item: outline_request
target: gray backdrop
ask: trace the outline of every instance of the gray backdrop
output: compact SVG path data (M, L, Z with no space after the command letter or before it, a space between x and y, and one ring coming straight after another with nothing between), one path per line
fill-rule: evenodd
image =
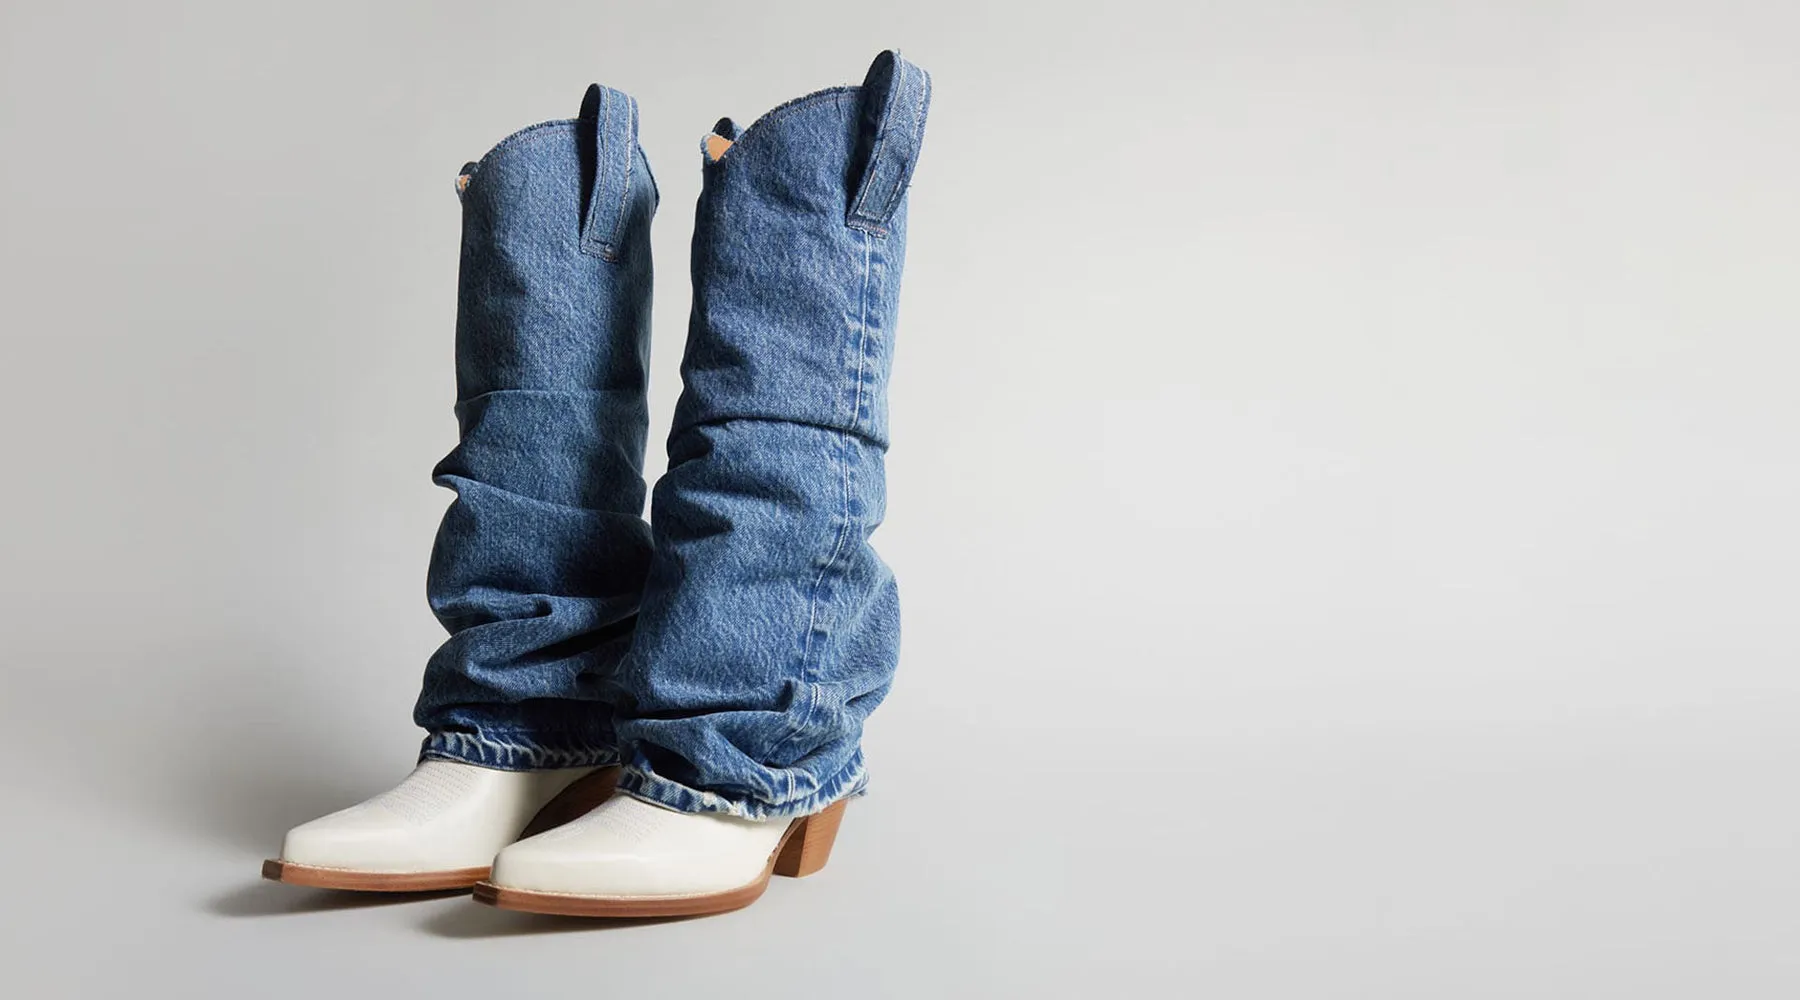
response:
M712 3L221 3L7 3L0 17L0 633L3 649L0 959L10 995L112 997L165 988L196 996L1195 996L1242 998L1791 997L1800 989L1800 854L1793 760L1800 738L1797 327L1800 322L1800 10L1785 2ZM734 916L613 928L500 914L457 897L385 904L257 882L284 828L389 786L411 766L413 686L440 634L423 601L423 569L446 494L427 475L453 441L451 349L458 222L453 173L515 127L572 114L591 79L635 92L661 185L653 469L676 393L698 137L723 113L747 121L790 96L859 78L870 56L893 44L934 73L937 93L916 192L893 411L891 518L876 540L900 575L908 618L901 680L867 735L876 787L850 814L832 867Z

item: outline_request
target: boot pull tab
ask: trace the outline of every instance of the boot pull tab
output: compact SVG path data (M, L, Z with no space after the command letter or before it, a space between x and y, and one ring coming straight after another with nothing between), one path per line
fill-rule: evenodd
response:
M638 110L635 100L623 92L593 83L584 95L578 119L594 124L595 141L593 186L588 198L581 236L581 250L611 262L619 261L632 181L632 162L638 136Z
M846 225L878 235L886 235L888 226L900 204L920 149L930 101L930 77L924 70L900 57L896 50L885 51L876 57L863 82L859 146L867 151L862 173L852 194Z

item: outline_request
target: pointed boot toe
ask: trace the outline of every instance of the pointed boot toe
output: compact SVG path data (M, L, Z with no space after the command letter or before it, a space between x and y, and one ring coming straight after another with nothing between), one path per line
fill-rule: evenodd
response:
M552 828L594 807L610 795L617 778L617 767L515 772L498 771L447 760L426 759L397 787L362 803L293 828L286 835L280 857L263 862L264 878L311 887L366 891L419 892L468 888L488 875L495 851L516 838Z
M841 800L812 816L759 821L712 813L683 813L621 794L573 823L505 847L495 860L491 877L475 886L475 899L502 908L536 913L598 917L653 917L702 915L738 909L761 897L773 873L800 877L820 870L828 859L845 803Z

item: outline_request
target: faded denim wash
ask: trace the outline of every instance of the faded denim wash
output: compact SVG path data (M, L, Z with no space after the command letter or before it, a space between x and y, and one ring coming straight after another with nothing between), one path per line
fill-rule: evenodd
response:
M891 51L878 56L862 86L827 89L780 106L743 131L725 119L714 130L734 143L716 162L705 157L691 256L694 297L666 473L653 491L650 545L621 516L641 484L643 332L634 308L648 309L648 242L630 235L639 206L646 226L654 198L628 183L642 162L632 146L628 170L608 174L604 122L591 203L618 198L626 205L609 271L575 266L583 245L569 235L587 184L547 177L575 170L564 156L520 169L555 198L514 212L536 220L542 250L526 254L498 287L481 267L472 293L469 237L465 241L463 310L505 316L501 328L540 322L523 297L543 293L593 311L500 338L583 373L557 409L524 412L511 432L492 431L494 472L443 474L464 507L495 490L510 504L474 511L467 531L440 535L438 563L479 566L478 573L440 575L458 601L433 601L455 634L433 662L418 720L431 731L425 752L504 768L623 760L622 790L676 808L757 818L806 814L865 787L861 725L891 687L899 651L899 603L893 575L868 542L884 515L887 396L906 238L906 196L929 108L929 76ZM458 647L460 620L493 637ZM479 301L483 288L506 290L501 305ZM503 190L539 198L527 183L507 183ZM470 205L483 182L485 165L468 187ZM443 552L461 545L485 550L480 556ZM600 192L620 172L626 188ZM542 276L524 261L553 264ZM491 229L465 226L477 242Z
M646 489L643 470L648 429L647 376L652 273L648 231L658 195L637 140L637 105L623 92L590 87L577 119L536 124L505 139L459 177L463 218L456 334L457 415L461 442L434 470L435 481L457 492L438 532L426 583L430 605L451 636L428 662L414 720L429 732L423 752L506 770L606 763L615 757L609 709L600 699L600 679L611 672L628 647L652 547L642 515Z
M916 67L884 52L861 87L817 92L774 110L740 133L728 119L714 129L736 143L705 169L691 256L694 299L667 469L652 494L655 553L634 643L612 680L618 737L630 749L621 789L687 811L717 811L755 818L809 813L860 789L866 780L860 738L863 722L889 690L898 658L900 618L895 580L868 542L885 508L884 454L888 444L887 393L906 235L906 188L921 142L929 98L928 77Z

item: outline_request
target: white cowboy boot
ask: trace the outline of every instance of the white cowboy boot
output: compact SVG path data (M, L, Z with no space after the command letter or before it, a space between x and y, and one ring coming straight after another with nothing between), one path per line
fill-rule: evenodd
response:
M839 800L813 816L758 821L717 813L683 813L627 795L617 795L577 820L506 846L494 860L491 877L475 886L475 900L503 908L539 913L600 917L650 917L713 914L747 906L762 895L773 873L798 878L818 871L827 862L846 802Z
M506 908L557 914L634 917L703 914L743 907L761 896L772 874L806 875L825 864L845 801L864 786L861 724L889 688L898 654L898 600L891 573L866 542L884 511L883 453L887 445L886 391L905 241L906 192L930 105L928 75L886 51L874 60L860 88L832 88L789 102L743 131L722 119L704 145L705 162L691 255L694 295L667 470L653 492L654 553L629 652L601 683L615 709L612 733L625 761L617 796L575 822L504 848L475 899Z
M263 877L296 885L349 890L408 892L468 888L487 876L495 853L511 842L573 819L610 797L619 772L616 767L518 771L499 771L450 760L427 758L396 787L359 804L293 828L286 836L280 858L264 861Z

